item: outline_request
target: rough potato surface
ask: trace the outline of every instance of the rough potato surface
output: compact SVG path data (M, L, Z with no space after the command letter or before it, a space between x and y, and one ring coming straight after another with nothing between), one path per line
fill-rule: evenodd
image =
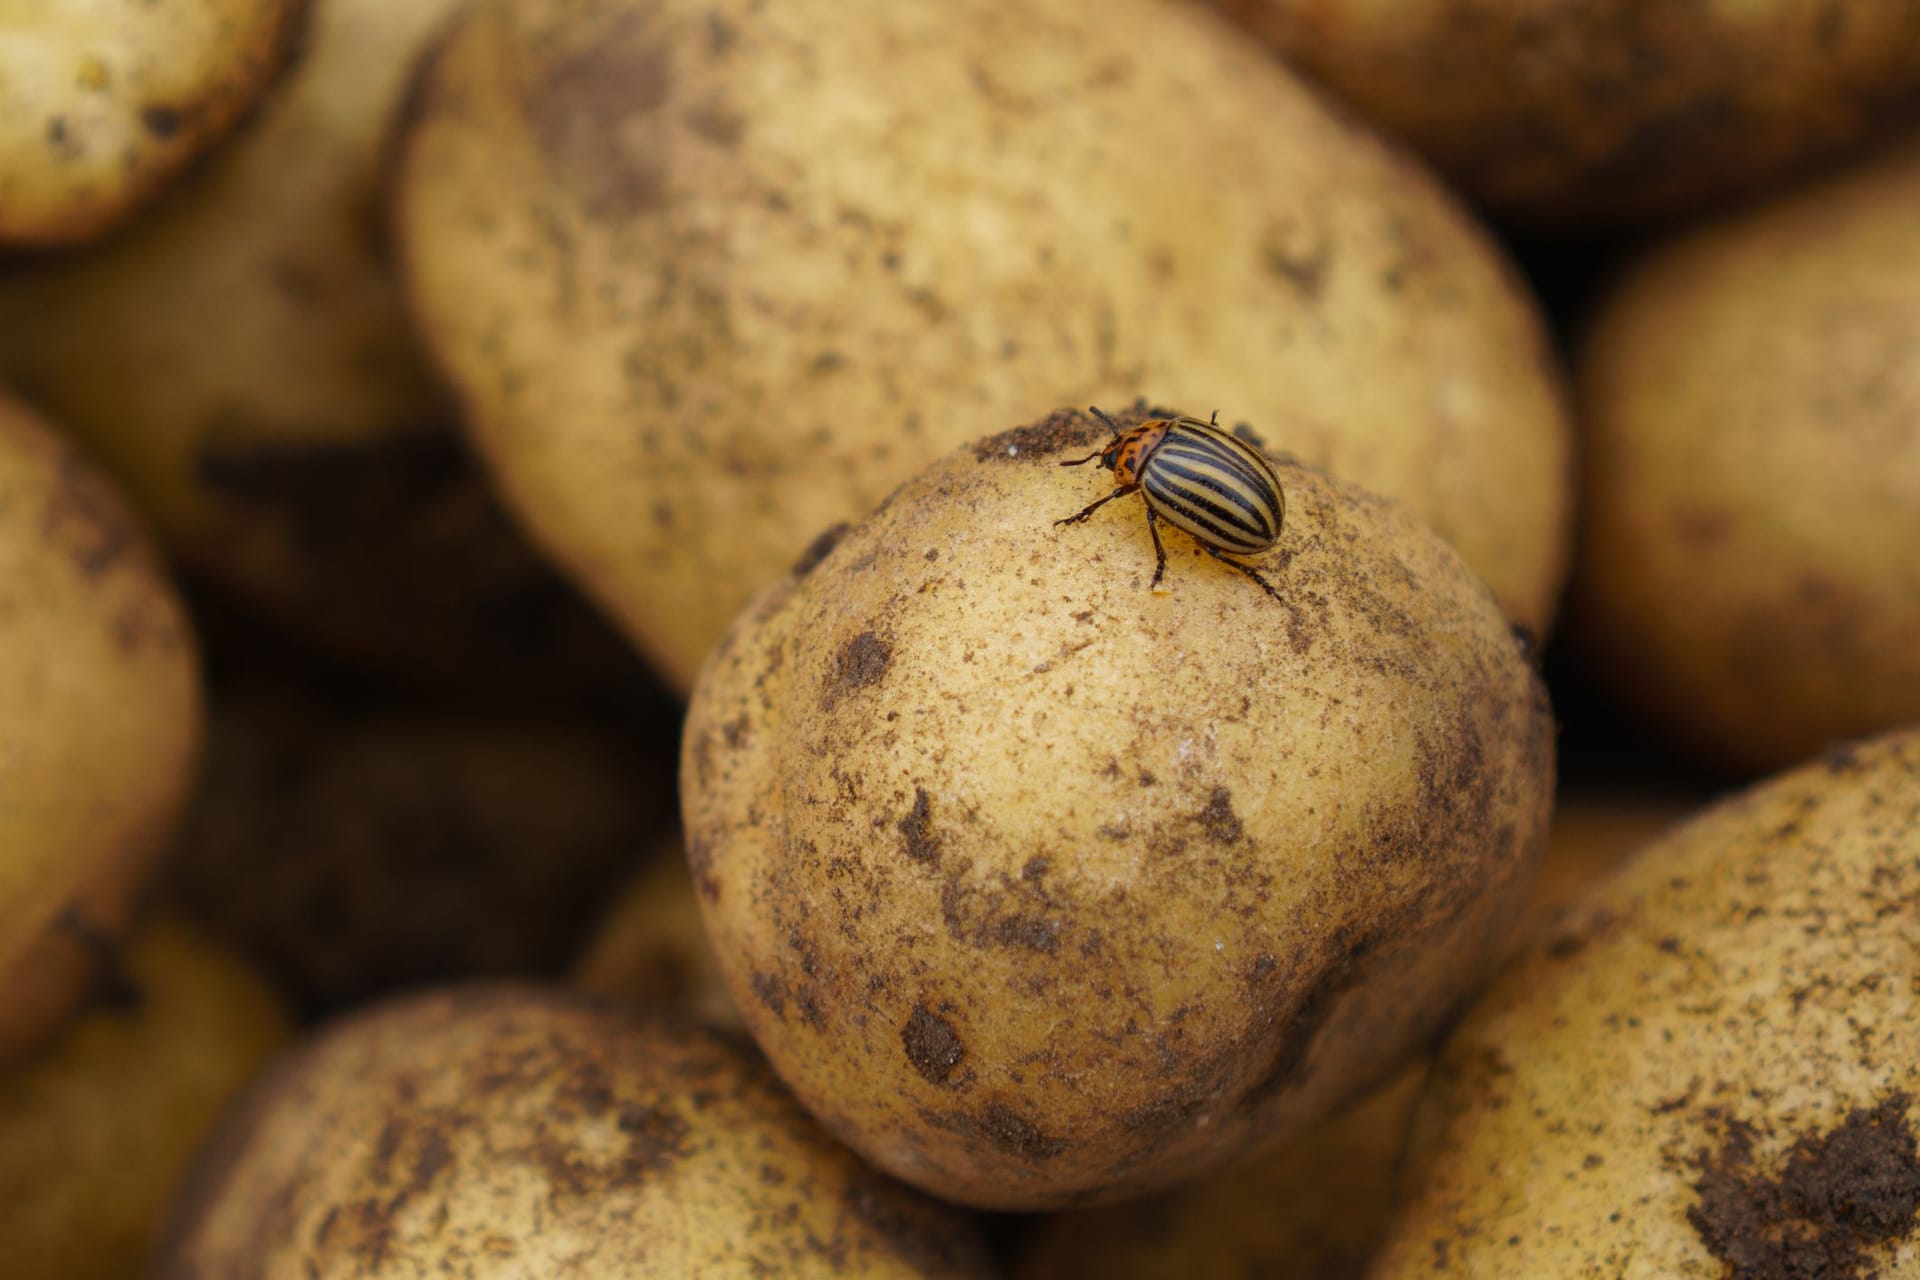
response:
M1532 305L1491 242L1419 168L1324 105L1253 43L1201 7L1144 0L963 0L850 7L840 1L488 0L473 9L425 70L401 151L398 214L410 296L504 493L536 536L682 690L735 614L828 523L858 518L920 467L992 426L1026 421L1056 405L1154 398L1263 423L1277 447L1412 505L1487 579L1513 618L1543 634L1565 569L1570 445L1555 362Z
M446 1273L470 1280L724 1276L983 1278L992 1273L971 1224L871 1171L826 1137L750 1054L701 1030L555 991L517 987L469 987L424 994L371 1009L311 1041L260 1083L224 1122L187 1187L155 1275L164 1280L403 1280Z
M1876 163L1676 238L1639 263L1598 311L1579 358L1583 467L1582 542L1573 595L1576 639L1616 690L1669 736L1715 766L1750 775L1795 764L1839 741L1920 721L1920 358L1920 137Z
M78 1001L87 983L107 970L185 799L197 758L203 723L198 656L186 614L149 543L112 487L67 443L13 401L0 396L0 1064L17 1056Z
M1282 53L1382 124L1407 138L1465 191L1508 217L1544 224L1588 225L1649 220L1732 199L1844 152L1920 115L1920 8L1908 3L1849 3L1845 0L1746 0L1710 3L1604 0L1215 0L1270 40Z
M1920 1276L1920 985L1920 732L1909 730L1843 749L1728 800L1644 851L1490 990L1445 1047L1424 1105L1406 1183L1411 1197L1374 1279L1541 1276L1580 1280L1769 1280Z
M95 238L123 221L196 156L220 138L264 91L300 31L308 0L167 0L163 3L113 3L102 0L7 0L0 4L0 244L65 245Z
M1279 600L1170 530L1167 593L1147 590L1154 560L1139 500L1112 504L1084 526L1050 527L1106 490L1106 476L1056 465L1107 438L1090 415L1064 413L963 448L915 478L835 546L830 535L743 615L704 671L688 716L681 779L689 858L723 970L750 1029L783 1076L828 1127L880 1166L945 1197L985 1206L1026 1209L1112 1198L1167 1183L1304 1128L1385 1073L1470 985L1500 933L1544 838L1553 761L1544 691L1483 585L1427 528L1399 507L1286 464L1287 530L1260 564Z

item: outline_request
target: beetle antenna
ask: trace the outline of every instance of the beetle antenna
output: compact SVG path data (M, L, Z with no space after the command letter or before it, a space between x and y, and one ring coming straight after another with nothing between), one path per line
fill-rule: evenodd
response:
M1116 439L1123 433L1115 421L1097 407L1089 406L1089 411L1108 427Z

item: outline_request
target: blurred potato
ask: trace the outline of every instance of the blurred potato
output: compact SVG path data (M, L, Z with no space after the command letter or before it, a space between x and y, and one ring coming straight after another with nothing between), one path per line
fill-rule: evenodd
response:
M646 868L630 879L574 964L571 981L579 988L673 1011L711 1029L744 1033L744 1025L727 989L702 919L682 839L664 841L649 857Z
M1410 504L1485 577L1515 621L1545 633L1566 565L1570 447L1557 366L1530 298L1495 246L1419 167L1335 114L1222 20L1196 6L1120 0L1101 6L985 0L869 7L800 0L769 8L737 0L487 0L468 11L426 66L400 150L397 223L412 304L503 493L536 536L680 690L744 603L832 523L859 517L920 468L958 444L1062 404L1127 403L1142 394L1261 425L1271 446Z
M1704 762L1744 775L1781 767L1847 738L1920 720L1920 358L1920 136L1871 164L1698 229L1654 249L1600 306L1578 356L1583 452L1582 536L1568 639L1644 719Z
M522 987L461 987L387 1003L337 1024L302 1046L230 1113L176 1204L174 1228L154 1274L158 1280L405 1280L454 1268L469 1280L521 1280L524 1276L984 1278L993 1273L976 1231L958 1213L893 1185L827 1138L750 1052L689 1025L554 991Z
M197 765L202 725L200 669L189 621L149 542L112 486L42 421L0 393L0 1066L18 1057L71 1009L123 937L172 831Z
M464 976L557 975L565 969L603 903L658 838L671 802L671 761L647 747L568 723L391 710L343 710L288 690L254 686L216 698L204 783L175 853L171 888L195 917L257 958L307 1013L336 1009L400 987Z
M95 239L125 221L183 168L220 139L266 89L300 33L308 0L169 0L165 4L76 3L71 0L12 0L5 13L5 38L0 40L0 244L61 245Z
M460 0L314 0L304 56L270 95L250 127L125 234L86 252L28 264L0 281L0 368L112 470L180 563L214 580L329 656L419 682L509 690L637 679L639 663L527 544L482 481L453 428L453 410L427 369L398 293L384 232L386 144L414 59Z
M1673 1280L1920 1275L1920 1022L1914 1018L1920 933L1920 727L1847 746L1724 800L1646 848L1566 917L1484 995L1444 1046L1418 1113L1406 1181L1409 1192L1373 1279L1641 1276Z
M141 1273L160 1228L167 1199L227 1101L289 1036L289 1023L274 994L243 963L168 917L141 925L128 946L123 968L34 1055L0 1073L0 1232L8 1275L34 1280L120 1280Z
M1920 8L1904 3L1847 3L1843 0L1745 0L1737 4L1648 3L1631 0L1216 0L1294 62L1379 123L1406 138L1464 191L1500 215L1534 224L1573 227L1655 220L1744 196L1886 135L1900 120L1920 117Z

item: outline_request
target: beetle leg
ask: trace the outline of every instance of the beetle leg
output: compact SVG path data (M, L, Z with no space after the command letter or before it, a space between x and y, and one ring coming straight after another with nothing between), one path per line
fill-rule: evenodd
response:
M1127 488L1117 488L1111 492L1074 515L1058 520L1054 522L1055 527L1083 522L1090 517L1093 512L1106 503L1129 492Z
M1149 528L1156 554L1156 569L1150 584L1150 589L1158 586L1162 579L1166 565L1166 554L1158 530L1158 517L1152 505L1146 505L1146 511Z
M1277 600L1281 599L1280 595L1268 581L1252 567L1230 558L1224 553L1202 542L1202 549L1221 563L1226 564L1248 576L1261 586L1267 594Z

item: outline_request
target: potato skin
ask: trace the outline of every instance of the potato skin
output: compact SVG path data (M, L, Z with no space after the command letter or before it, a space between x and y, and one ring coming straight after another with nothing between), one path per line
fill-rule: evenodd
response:
M1513 618L1544 634L1567 562L1570 443L1556 365L1534 308L1493 244L1420 169L1338 115L1214 15L1192 6L1118 0L1091 12L1066 0L975 0L871 9L818 0L759 7L742 0L488 0L471 10L426 69L401 153L397 215L410 296L505 495L538 539L681 690L735 614L830 522L857 518L921 466L978 434L1062 403L1127 402L1140 393L1267 424L1275 447L1413 505L1491 583Z
M1600 308L1578 358L1584 461L1582 535L1570 637L1615 690L1676 742L1707 763L1744 776L1786 766L1842 740L1920 720L1920 371L1920 220L1920 136L1875 163L1694 231L1653 251Z
M40 1051L0 1074L0 1229L10 1274L40 1280L121 1280L142 1273L172 1190L225 1104L290 1036L287 1014L265 982L240 960L167 916L141 925L127 948L124 969L93 1003L75 1012Z
M268 86L302 29L308 0L176 0L165 5L77 5L32 0L9 8L9 39L0 54L0 243L49 246L93 240L125 220L193 159L223 136Z
M555 1275L660 1277L749 1275L966 1278L992 1274L970 1223L875 1174L826 1137L751 1054L690 1026L539 987L448 988L384 1004L336 1025L289 1057L230 1113L186 1188L154 1274L161 1280L401 1280L455 1265L470 1280Z
M1483 585L1428 528L1397 506L1283 463L1289 520L1278 549L1260 560L1280 601L1170 531L1169 595L1147 591L1154 560L1139 504L1117 504L1083 527L1049 527L1105 490L1098 477L1056 465L1107 438L1091 416L1066 412L953 453L911 481L811 565L761 595L710 659L690 705L680 782L690 864L723 971L750 1030L789 1084L830 1129L885 1170L958 1203L1023 1210L1117 1198L1171 1182L1303 1129L1387 1072L1479 974L1544 840L1553 761L1544 691Z
M1462 189L1504 217L1539 225L1587 227L1659 219L1745 195L1888 133L1891 125L1920 111L1920 11L1907 4L1848 4L1841 0L1759 0L1738 4L1648 4L1638 0L1214 0L1250 25L1293 62L1416 147Z
M1827 1275L1911 1275L1920 1254L1920 1161L1913 1145L1920 1119L1920 1024L1914 1020L1914 957L1920 949L1920 731L1909 729L1842 749L1728 799L1644 851L1489 991L1445 1045L1422 1111L1406 1184L1410 1194L1374 1280L1432 1276L1438 1258L1449 1276L1672 1277Z
M0 709L0 767L9 801L0 804L0 1065L17 1057L72 1008L122 938L182 806L198 755L203 720L198 655L187 617L155 554L118 495L89 463L22 406L0 394Z

